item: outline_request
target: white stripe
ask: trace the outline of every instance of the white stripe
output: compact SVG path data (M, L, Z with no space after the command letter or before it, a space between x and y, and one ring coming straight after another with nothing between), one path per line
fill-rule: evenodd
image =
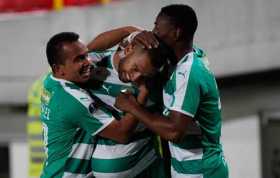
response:
M110 93L106 94L95 93L95 95L99 97L102 101L111 106L115 109L120 112L123 112L114 106L116 98L117 97L115 97L108 95ZM148 100L146 104L147 108L149 106L151 106L155 103L148 98Z
M122 111L115 107L114 106L116 98L109 95L99 94L96 93L95 95L99 97L102 101L111 106L115 109L121 113L123 113ZM146 127L143 123L139 122L135 130L136 131L144 131L142 130L146 129ZM94 112L94 116L100 118L98 117L102 117L97 113L99 112L95 113ZM108 115L104 115L105 118Z
M115 51L112 53L111 52L110 58L110 62L112 66L112 69L114 70L112 70L114 73L115 74L118 76L118 72L114 65L114 57L116 54L117 50L119 47L119 45L115 45L117 46L114 46Z
M111 106L113 106L115 102L116 98L112 96L109 95L96 93L95 95L99 97L102 101Z
M156 154L154 150L152 150L147 154L132 168L126 171L114 173L105 173L95 172L93 173L96 178L133 178L143 171L144 170L153 163L153 162L156 158Z
M92 173L86 174L76 174L69 172L64 172L63 177L64 178L92 178Z
M91 97L89 96L85 90L81 88L77 89L71 89L71 88L66 86L66 83L70 83L73 84L73 83L62 79L58 79L54 77L51 74L51 78L54 80L59 81L62 86L64 90L72 96L78 101L88 110L89 106L93 101ZM93 116L104 125L98 129L93 135L97 134L98 133L110 124L110 123L115 119L111 117L106 113L99 109L97 111L93 113ZM98 116L95 116L96 115Z
M74 158L88 160L90 160L93 152L93 146L89 144L81 143L77 143L72 146L72 150L69 156L69 157Z
M81 88L77 89L71 89L71 88L66 86L66 83L74 84L72 82L61 79L55 78L55 77L51 75L51 78L54 80L59 82L62 86L64 90L76 99L87 109L89 108L89 106L92 102L93 101L87 93L86 91Z
M172 157L179 161L193 160L202 159L203 155L203 150L202 148L194 149L183 149L173 145L170 141L169 144L169 148L171 153L171 157Z
M192 118L194 118L194 115L191 113L185 111L180 108L174 107L169 107L171 108L166 107L170 110L171 110L179 112L183 114L191 117Z
M125 83L120 80L118 75L117 71L113 70L109 68L105 68L110 72L110 75L106 78L105 82L108 83L110 83L120 85L127 86L131 86L131 83Z
M92 133L92 136L94 136L98 134L100 132L115 120L115 118L113 117L111 117L111 120L106 123L103 123L103 124L96 132Z
M72 89L66 86L65 87L65 83L61 83L64 88L64 90L74 97L75 98L83 105L85 106L88 111L89 106L93 101L91 97L82 89L78 90L76 89ZM95 118L103 124L97 131L92 134L92 135L96 135L97 134L109 125L114 119L115 118L111 117L106 113L99 109L97 111L92 114ZM88 98L82 100L79 98Z
M176 84L175 101L173 106L176 108L181 108L183 104L185 98L186 90L188 85L189 75L190 77L191 68L193 61L193 53L191 52L192 53L187 53L189 54L185 57L188 57L187 61L185 63L177 65L176 72ZM180 72L186 75L184 76L179 74L179 72ZM181 91L178 93L176 92ZM182 60L184 60L183 58Z
M165 92L165 89L163 92L163 100L165 108L169 108L171 106L173 99L174 101L174 96L173 95L169 95L169 94Z
M148 143L150 139L148 138L144 139L142 139L128 144L124 144L108 145L103 145L97 144L97 145L92 156L93 158L100 159L114 159L121 158L136 154L139 150L143 148Z
M100 62L107 54L103 52L97 52L99 53L95 52L90 52L89 55L90 58L89 59L90 62L93 63Z
M203 178L203 174L184 174L176 172L176 170L174 170L174 169L171 165L171 177L174 178Z

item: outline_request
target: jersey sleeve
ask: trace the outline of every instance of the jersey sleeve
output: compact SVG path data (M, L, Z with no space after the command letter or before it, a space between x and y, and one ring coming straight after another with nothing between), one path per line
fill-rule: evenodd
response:
M89 52L90 61L94 63L101 61L101 59L102 59L107 56L111 55L113 52L117 50L118 46L118 45L115 46L109 49L102 51L95 51Z
M114 119L111 115L97 108L95 102L86 93L76 90L72 90L71 92L72 96L70 96L71 99L66 103L65 104L65 108L67 108L66 113L67 111L67 119L71 119L71 122L81 128L94 135L98 134L100 132L110 124Z
M196 79L196 77L191 71L190 73L186 72L182 73L178 72L176 74L176 85L175 90L173 94L173 101L170 108L168 109L183 113L184 114L193 118L195 116L196 112L198 109L200 98L200 88L199 83Z

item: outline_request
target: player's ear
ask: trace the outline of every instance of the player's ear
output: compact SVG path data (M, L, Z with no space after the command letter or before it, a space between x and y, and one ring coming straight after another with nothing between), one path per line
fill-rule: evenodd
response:
M182 36L182 29L178 28L176 28L175 33L175 40L178 41Z
M125 48L124 51L125 56L126 56L131 53L132 53L133 49L134 48L132 44L128 44Z
M64 72L63 67L62 65L54 64L52 65L52 69L55 75L56 74L57 74L61 76L64 76Z

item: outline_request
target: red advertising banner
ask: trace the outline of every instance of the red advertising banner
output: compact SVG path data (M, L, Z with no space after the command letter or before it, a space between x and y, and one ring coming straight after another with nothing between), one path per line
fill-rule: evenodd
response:
M0 12L18 12L35 10L46 9L52 9L53 0L0 0Z
M75 6L82 5L96 4L100 2L99 0L64 0L64 5L67 6L73 6L77 5Z
M37 10L48 10L57 9L57 4L60 8L59 9L69 6L78 6L91 5L102 4L107 3L114 0L0 0L0 13L13 12L21 12Z

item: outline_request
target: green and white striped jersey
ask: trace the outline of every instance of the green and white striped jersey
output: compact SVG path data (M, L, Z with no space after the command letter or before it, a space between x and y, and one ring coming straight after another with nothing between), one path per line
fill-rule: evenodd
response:
M169 80L164 88L164 102L165 108L164 115L168 115L171 110L182 113L194 119L202 130L202 138L197 136L191 135L186 136L178 145L169 141L169 146L171 154L171 169L172 177L187 178L202 178L206 171L218 167L223 161L222 147L220 143L221 127L221 107L218 89L213 73L208 69L208 62L202 50L196 48L196 50L185 55L179 62Z
M94 147L92 143L92 137L101 131L113 121L111 114L99 109L94 109L92 100L86 92L86 91L82 89L73 83L68 81L55 78L50 74L45 78L41 99L41 115L40 117L43 124L43 131L45 150L47 157L45 161L43 171L40 178L54 178L52 177L61 178L77 178L88 177L91 172L91 159Z
M151 134L146 132L143 132L137 136L130 142L126 144L120 144L113 141L109 139L98 137L96 147L93 154L92 161L92 167L93 173L96 178L133 178L144 170L156 159L156 155ZM114 105L116 96L119 94L122 89L128 89L136 94L138 90L129 83L124 83L119 80L118 73L113 64L113 57L115 53L113 51L109 52L109 53L105 51L104 53L91 53L90 56L96 61L100 61L102 58L102 66L107 68L106 69L110 72L106 79L103 83L102 87L96 90L92 90L92 92L106 103L112 106ZM139 124L136 129L140 131L144 129L144 126Z

